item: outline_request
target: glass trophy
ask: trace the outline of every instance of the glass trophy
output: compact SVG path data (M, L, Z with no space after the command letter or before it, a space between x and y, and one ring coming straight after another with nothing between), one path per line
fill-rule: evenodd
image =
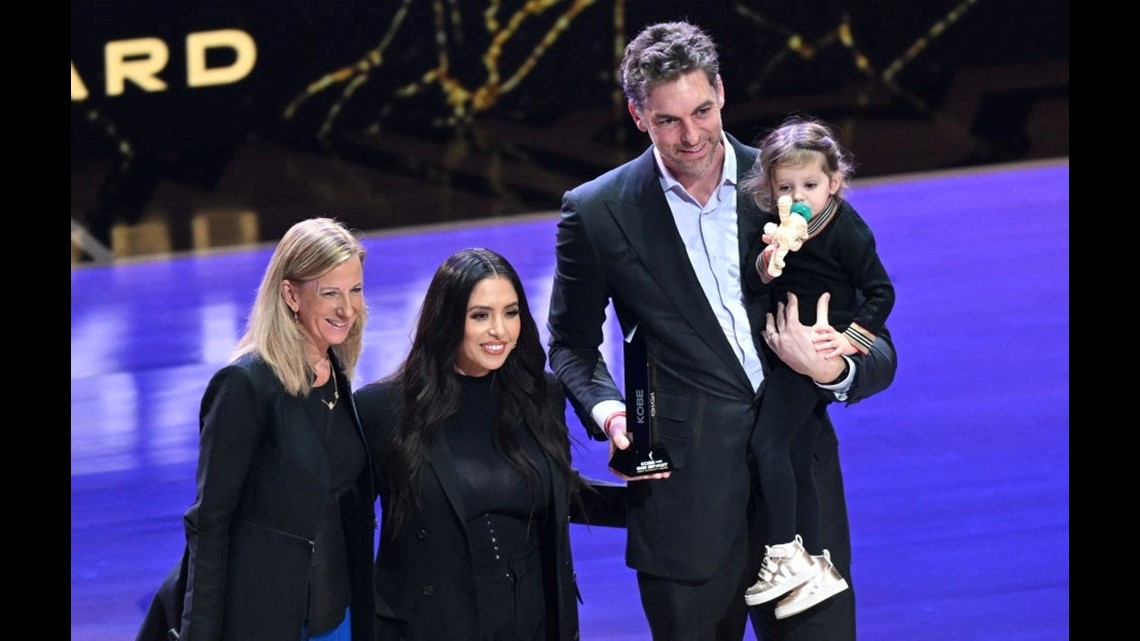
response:
M609 463L610 467L629 477L641 476L671 471L673 466L668 453L659 440L654 390L655 366L649 358L641 332L635 330L623 344L624 356L624 377L626 401L626 424L627 436L632 442L626 450L615 450Z

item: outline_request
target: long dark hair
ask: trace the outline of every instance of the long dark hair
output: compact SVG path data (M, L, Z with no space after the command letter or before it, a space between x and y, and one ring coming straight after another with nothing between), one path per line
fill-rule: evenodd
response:
M383 466L390 490L390 505L385 508L385 517L393 519L392 533L398 531L413 511L422 507L419 477L431 445L444 426L459 411L460 383L454 364L463 339L470 295L478 283L488 278L503 277L510 282L518 296L520 327L517 343L502 367L492 373L492 388L499 401L494 423L495 435L511 465L524 475L533 496L538 497L539 475L515 438L514 429L523 421L541 447L567 479L571 503L578 500L578 475L571 470L569 440L565 419L563 398L544 369L547 358L518 273L505 258L490 249L470 248L453 253L438 268L429 285L419 315L410 353L392 377L398 384L402 405L393 445Z

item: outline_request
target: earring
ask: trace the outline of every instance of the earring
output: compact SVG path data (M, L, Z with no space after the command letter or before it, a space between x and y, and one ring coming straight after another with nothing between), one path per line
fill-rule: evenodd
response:
M298 313L295 309L293 312L294 321L296 322L299 322Z

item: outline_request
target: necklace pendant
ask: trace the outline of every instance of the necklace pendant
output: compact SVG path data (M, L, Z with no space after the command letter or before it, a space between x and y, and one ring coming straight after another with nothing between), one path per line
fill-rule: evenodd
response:
M318 399L331 411L334 409L339 400L339 390L337 385L335 373L330 372L330 377L333 383L334 393L334 398L330 401L320 398Z

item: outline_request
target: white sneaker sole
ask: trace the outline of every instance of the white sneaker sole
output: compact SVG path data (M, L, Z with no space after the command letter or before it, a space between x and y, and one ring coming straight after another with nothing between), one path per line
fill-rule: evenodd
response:
M815 567L789 579L784 583L773 587L763 592L752 594L745 593L745 601L747 605L752 606L758 605L769 602L807 583L816 577L822 569L817 565Z
M790 597L787 603L778 605L775 610L775 619L783 619L804 611L846 590L849 586L845 579L840 580L821 587L816 591L797 599Z

